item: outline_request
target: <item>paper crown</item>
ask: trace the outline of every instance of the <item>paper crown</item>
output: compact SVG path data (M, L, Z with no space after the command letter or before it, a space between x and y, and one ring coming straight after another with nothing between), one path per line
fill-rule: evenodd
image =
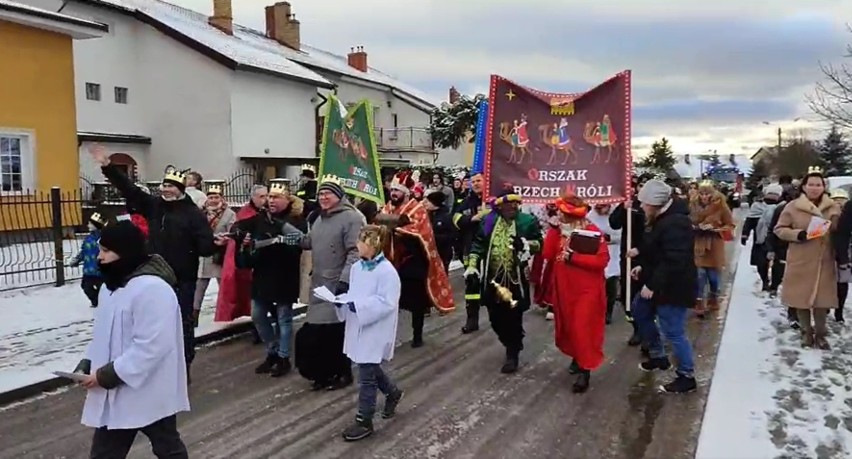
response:
M100 213L96 212L91 215L90 220L91 221L100 225L105 226L107 222L106 221L102 216Z
M312 172L316 173L316 168L312 164L304 163L306 164L302 164L300 167L302 171L308 170Z
M181 171L176 168L172 166L170 166L165 169L164 181L172 181L182 183L184 183L187 175L185 171Z
M706 187L715 188L715 183L711 180L704 180L699 183L699 187Z
M290 189L290 185L289 180L283 179L273 179L270 183L268 194L275 194L284 195L289 194Z
M333 183L339 185L341 184L340 178L335 175L331 174L327 174L322 177L321 183Z
M207 181L207 189L206 194L216 194L223 195L223 182L219 181Z
M808 175L813 174L817 174L822 175L824 172L822 168L818 166L810 166L812 167L808 167L807 174Z
M570 116L575 114L575 107L573 99L565 98L552 98L550 102L551 114L557 116Z

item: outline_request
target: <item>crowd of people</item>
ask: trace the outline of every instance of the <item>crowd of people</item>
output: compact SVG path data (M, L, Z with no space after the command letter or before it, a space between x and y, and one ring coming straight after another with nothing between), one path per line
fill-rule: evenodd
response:
M304 170L297 191L280 179L252 187L250 201L239 209L229 208L218 181L203 182L198 174L168 170L156 197L133 184L98 146L90 151L105 175L126 199L129 213L114 222L93 214L83 252L74 262L84 264L83 289L96 308L93 340L78 368L88 392L82 423L95 428L91 457L124 457L139 430L148 436L158 457L188 457L175 423L176 413L189 410L188 392L199 312L211 278L219 284L215 321L229 321L249 315L264 352L254 372L279 378L296 369L313 390L339 390L354 383L353 365L358 368L359 399L354 423L342 433L348 442L372 435L378 391L386 396L381 416L393 417L404 393L381 365L393 357L400 308L411 312L412 348L425 346L424 322L431 313L448 314L456 308L449 278L451 259L462 261L466 318L461 333L477 333L481 308L486 308L491 327L506 353L499 372L519 372L524 344L524 313L537 304L554 320L554 345L569 358L574 392L583 393L591 386L591 373L603 364L605 332L620 304L634 329L626 344L642 349L641 371L667 371L673 366L662 340L670 342L676 377L660 387L661 392L682 393L696 390L694 357L685 329L692 310L699 319L718 309L722 301L721 278L726 266L725 243L734 239L735 224L725 196L710 180L675 187L655 177L635 177L631 200L617 205L592 205L569 193L534 212L508 187L493 198L485 198L481 173L450 179L434 174L424 186L417 174L401 170L385 182L387 202L383 205L348 195L336 176L316 177L311 169ZM843 273L849 273L852 204L841 208L839 192L828 196L821 171L811 169L798 188L784 183L765 186L747 214L742 241L754 236L751 256L767 291L774 295L783 281L782 302L790 308L790 321L802 329L803 345L827 349L825 319L828 308L842 321ZM294 335L293 306L299 301L304 273L311 291L304 323ZM825 232L814 231L814 216L826 220Z

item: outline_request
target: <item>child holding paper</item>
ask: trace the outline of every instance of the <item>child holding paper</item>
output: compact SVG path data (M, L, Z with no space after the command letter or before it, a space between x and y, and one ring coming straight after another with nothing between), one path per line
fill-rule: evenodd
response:
M398 312L401 283L395 268L385 257L382 250L390 238L386 226L366 225L360 233L357 246L361 261L352 265L350 275L349 292L338 297L337 312L339 319L345 321L345 335L343 351L358 367L360 389L358 407L355 423L343 432L345 441L358 441L373 434L373 418L376 407L377 390L385 394L385 402L382 412L382 418L392 418L404 392L397 388L381 367L381 363L393 359L398 320Z

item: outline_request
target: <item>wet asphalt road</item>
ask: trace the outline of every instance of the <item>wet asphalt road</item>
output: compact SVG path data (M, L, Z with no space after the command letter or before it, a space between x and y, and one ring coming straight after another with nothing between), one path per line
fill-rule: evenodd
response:
M520 373L508 376L498 373L504 354L482 311L482 330L466 337L458 332L465 318L461 308L453 316L427 318L426 346L415 350L407 346L411 335L406 314L400 319L400 347L388 370L399 386L408 391L394 420L377 420L375 436L358 443L344 443L339 434L354 418L357 386L335 392L309 392L308 383L295 373L278 380L252 373L264 351L242 337L200 350L193 368L194 382L190 392L193 412L179 416L181 434L194 458L564 458L686 459L694 456L725 310L705 320L690 319L689 331L695 350L700 391L686 395L659 395L656 388L673 374L648 375L638 371L639 349L625 346L631 329L619 313L607 331L605 364L593 373L591 390L582 396L570 393L574 377L568 374L569 359L553 346L552 323L545 321L541 310L532 310L525 316L526 337ZM84 393L76 388L0 409L0 458L87 458L92 431L78 424ZM130 457L151 458L149 443L140 435ZM460 271L453 276L457 305L462 302ZM739 248L731 242L727 250L729 263Z

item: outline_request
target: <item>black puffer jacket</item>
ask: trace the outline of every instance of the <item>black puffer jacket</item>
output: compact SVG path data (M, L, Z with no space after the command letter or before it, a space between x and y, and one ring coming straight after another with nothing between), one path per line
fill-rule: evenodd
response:
M109 165L102 168L103 174L119 191L131 207L138 209L139 213L145 217L149 225L148 247L150 253L162 256L174 272L178 282L192 282L197 280L200 257L212 256L216 250L213 240L213 234L205 215L188 196L176 201L167 201L157 196L149 195L133 184L121 170L113 166Z
M675 198L670 207L657 217L645 234L642 246L640 250L641 283L654 292L652 300L656 305L665 305L685 307L692 307L695 297L695 290L697 282L697 271L694 260L694 233L687 203L683 199Z

